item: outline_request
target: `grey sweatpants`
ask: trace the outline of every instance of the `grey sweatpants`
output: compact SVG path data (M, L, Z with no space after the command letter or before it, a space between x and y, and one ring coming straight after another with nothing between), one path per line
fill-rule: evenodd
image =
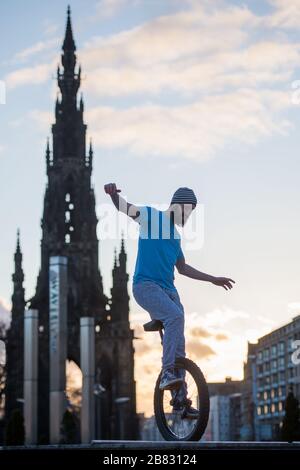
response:
M150 314L151 319L156 319L161 320L164 326L163 346L162 367L163 371L174 366L176 357L186 357L185 347L184 326L184 308L180 301L178 291L162 287L156 283L151 281L140 281L133 285L133 295L138 304Z

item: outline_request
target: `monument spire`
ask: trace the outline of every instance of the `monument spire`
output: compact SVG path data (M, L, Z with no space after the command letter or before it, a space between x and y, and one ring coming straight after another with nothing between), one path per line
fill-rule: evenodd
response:
M22 255L20 243L20 231L18 228L17 236L16 250L14 256L14 272L12 276L13 284L11 319L11 323L7 333L7 345L6 354L7 358L6 365L5 403L5 414L7 423L14 409L18 408L23 409L18 400L23 397L23 344L24 320L25 298L25 291L23 286L24 276L22 265Z
M23 295L23 300L24 298L24 291L23 287L24 275L22 267L22 254L20 244L20 230L18 227L17 234L17 238L16 251L14 256L15 266L15 271L12 277L14 284L14 294L19 294Z
M63 44L63 48L64 52L68 51L69 52L73 52L77 49L76 48L73 36L71 21L71 10L69 5L68 4L67 11L67 20L65 36Z
M127 285L129 277L126 271L126 261L127 255L125 251L124 240L124 235L122 234L121 247L118 258L115 250L114 257L114 265L112 274L113 280L113 285L111 289L111 311L113 321L129 322L129 299Z
M67 22L65 36L63 43L62 50L61 60L63 67L63 72L62 74L58 65L57 71L57 75L58 85L60 89L62 97L62 105L67 104L71 104L76 107L76 102L77 92L80 86L80 79L81 71L80 66L78 72L75 71L76 61L76 56L75 52L76 48L75 42L73 36L71 21L70 7L68 5L67 16Z

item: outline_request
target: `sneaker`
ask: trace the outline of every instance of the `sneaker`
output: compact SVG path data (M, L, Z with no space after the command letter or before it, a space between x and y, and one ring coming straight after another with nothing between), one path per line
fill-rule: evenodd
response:
M194 408L191 406L192 402L190 399L186 399L184 405L184 410L182 414L182 419L198 419L199 415L199 410Z
M198 419L199 417L199 410L196 409L191 406L187 406L189 407L186 407L182 415L182 419Z
M172 413L177 414L181 414L184 410L184 402L183 404L182 400L176 399L172 399L170 402L171 407L173 404Z
M175 414L181 414L181 418L184 419L198 419L199 415L199 410L196 409L191 406L192 402L192 401L186 398L185 400L171 400L170 404L174 406L173 407L172 412Z
M172 369L168 369L163 372L161 378L159 386L160 391L161 390L171 390L178 387L183 381L183 379L177 376L173 368Z

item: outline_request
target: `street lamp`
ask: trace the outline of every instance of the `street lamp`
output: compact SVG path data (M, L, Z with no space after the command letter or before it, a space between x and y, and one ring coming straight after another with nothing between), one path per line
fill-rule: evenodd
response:
M124 439L124 423L125 419L123 407L122 405L127 403L130 401L130 397L118 397L114 400L116 404L118 409L119 418L120 440Z

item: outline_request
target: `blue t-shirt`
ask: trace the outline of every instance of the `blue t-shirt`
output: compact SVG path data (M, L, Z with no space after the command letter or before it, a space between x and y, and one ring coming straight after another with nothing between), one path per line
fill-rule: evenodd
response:
M163 287L175 290L174 281L174 267L178 259L183 256L180 235L175 226L168 215L163 212L149 206L138 207L140 214L135 220L140 224L140 229L138 245L138 251L133 279L133 284L146 280L150 280L157 283Z

